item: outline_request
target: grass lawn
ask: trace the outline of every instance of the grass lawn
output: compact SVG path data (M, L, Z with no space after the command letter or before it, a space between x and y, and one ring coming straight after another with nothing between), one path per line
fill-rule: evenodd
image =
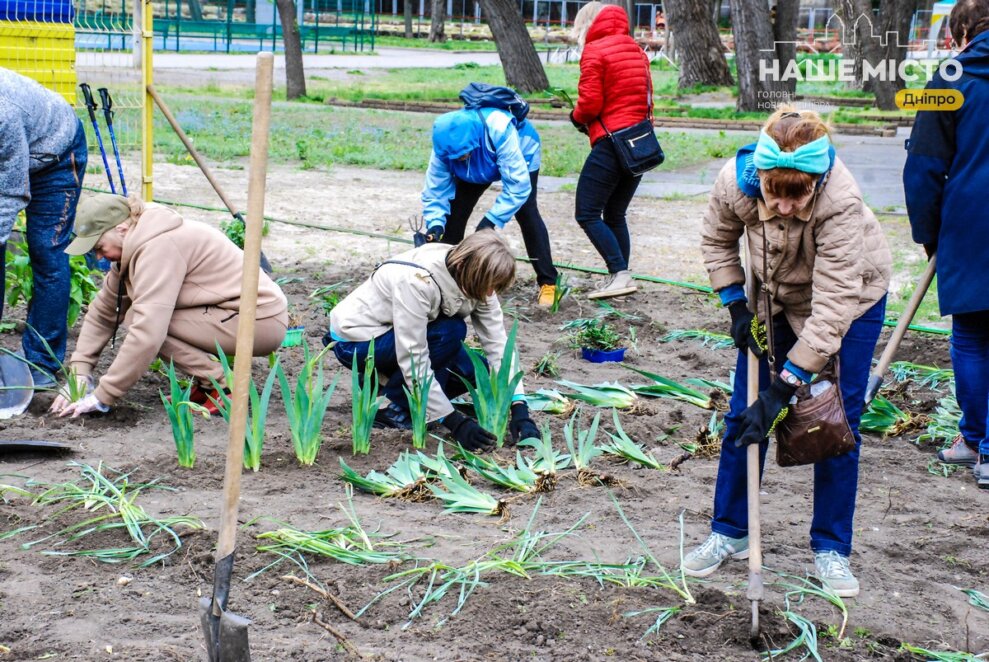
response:
M296 164L303 169L344 164L394 170L425 170L430 152L433 116L428 114L332 107L319 103L281 102L274 103L272 114L271 157L275 162ZM253 103L249 99L186 93L164 90L166 99L184 129L207 158L221 162L232 162L248 157ZM659 131L658 136L667 155L666 169L681 168L716 158L725 158L743 144L744 140L713 131L707 134ZM543 139L543 173L552 176L570 176L578 174L589 150L587 139L565 124L534 121ZM160 115L156 114L155 149L171 163L192 163L185 149Z

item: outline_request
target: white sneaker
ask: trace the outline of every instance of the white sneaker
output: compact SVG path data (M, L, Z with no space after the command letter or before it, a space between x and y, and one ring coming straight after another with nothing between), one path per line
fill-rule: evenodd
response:
M624 270L611 275L610 279L608 280L597 290L588 294L588 299L595 299L608 298L627 295L636 292L638 289L629 270Z
M685 556L682 566L683 573L688 576L702 578L709 576L715 572L726 559L747 559L749 555L749 545L748 536L741 538L731 538L721 534L712 532L706 541Z
M856 597L860 591L859 582L851 572L848 557L844 556L833 550L816 553L814 558L816 574L824 586L831 589L838 597Z

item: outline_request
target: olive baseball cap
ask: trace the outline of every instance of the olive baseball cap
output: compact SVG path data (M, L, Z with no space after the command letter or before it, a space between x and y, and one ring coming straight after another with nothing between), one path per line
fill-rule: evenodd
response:
M83 198L79 203L76 211L75 226L76 237L64 251L70 255L83 255L91 251L104 233L129 218L131 211L127 198L119 195L102 193Z

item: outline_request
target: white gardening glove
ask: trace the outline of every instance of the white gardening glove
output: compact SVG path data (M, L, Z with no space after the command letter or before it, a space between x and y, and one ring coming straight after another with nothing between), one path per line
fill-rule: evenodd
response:
M94 393L90 393L80 400L74 403L69 404L63 408L59 415L61 417L70 416L74 418L78 417L82 414L99 412L104 413L109 411L110 407L99 401Z
M57 396L51 405L49 411L52 413L59 413L72 403L69 386L68 383L59 389ZM89 395L95 388L95 381L93 377L89 375L78 376L70 375L69 379L75 379L77 392L83 391L84 395Z

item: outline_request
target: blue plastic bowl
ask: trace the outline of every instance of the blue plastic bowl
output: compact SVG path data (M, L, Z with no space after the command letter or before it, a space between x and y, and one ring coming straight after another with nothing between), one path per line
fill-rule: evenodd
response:
M588 348L581 348L582 356L585 360L595 363L616 362L622 362L627 348L620 348L612 350L600 350Z

